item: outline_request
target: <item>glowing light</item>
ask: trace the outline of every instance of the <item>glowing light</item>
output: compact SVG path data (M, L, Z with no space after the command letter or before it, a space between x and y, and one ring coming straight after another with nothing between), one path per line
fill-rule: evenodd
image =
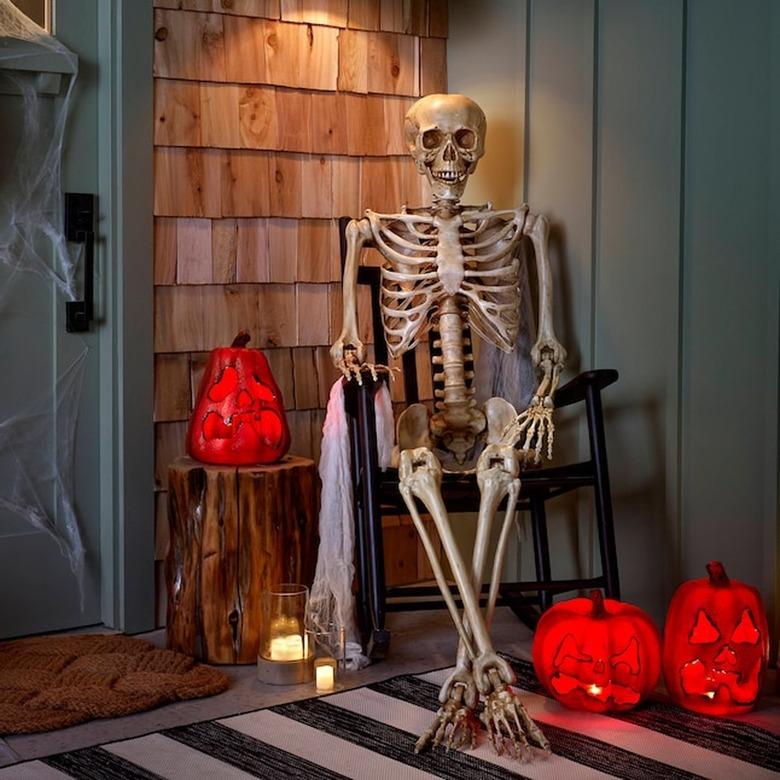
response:
M595 684L591 684L588 688L588 692L593 696L597 696L601 694L603 690L603 688Z
M274 661L296 661L303 660L305 656L303 638L298 634L291 634L271 638L270 647L270 658Z
M322 665L315 667L315 687L317 691L324 692L328 692L334 690L334 670L332 666L328 665Z
M715 695L715 691L707 691L705 694L708 698L713 699L714 699Z

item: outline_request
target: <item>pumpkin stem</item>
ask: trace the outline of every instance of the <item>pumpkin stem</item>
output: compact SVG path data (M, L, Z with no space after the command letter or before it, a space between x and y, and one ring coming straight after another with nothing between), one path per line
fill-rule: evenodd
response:
M589 596L592 602L592 610L591 615L594 617L601 617L605 615L605 608L603 595L601 590L595 589L590 591Z
M712 561L706 565L706 569L709 575L709 581L711 586L728 586L730 582L723 565L720 561Z
M236 336L230 346L233 348L245 348L251 339L250 334L245 330L241 330Z

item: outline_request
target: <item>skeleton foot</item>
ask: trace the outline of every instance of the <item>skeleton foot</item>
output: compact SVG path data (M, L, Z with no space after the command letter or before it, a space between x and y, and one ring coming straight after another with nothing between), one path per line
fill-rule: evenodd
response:
M415 746L415 753L423 752L430 744L434 747L442 745L448 749L468 748L473 749L476 745L479 722L472 704L467 703L469 699L468 689L462 682L457 682L451 686L448 696L437 712L434 720L429 728L418 740Z
M531 744L550 754L551 750L549 743L540 729L529 716L516 694L499 676L494 669L490 675L493 689L486 697L485 705L480 717L486 729L490 740L497 754L502 755L506 749L514 758L532 758Z

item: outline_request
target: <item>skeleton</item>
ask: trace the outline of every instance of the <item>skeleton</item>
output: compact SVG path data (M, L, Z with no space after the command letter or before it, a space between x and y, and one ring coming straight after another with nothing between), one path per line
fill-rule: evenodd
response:
M551 458L553 439L552 402L566 355L553 332L551 275L547 252L548 222L525 207L507 210L461 205L461 196L484 151L486 121L477 103L462 95L426 95L405 115L405 140L419 172L427 178L432 191L432 206L385 214L370 211L347 225L347 254L343 285L344 320L341 334L331 349L332 360L348 379L360 380L366 353L357 333L356 282L360 251L365 247L375 246L385 259L381 274L381 306L385 339L393 357L414 348L429 328L440 355L434 358L435 413L416 403L404 410L397 421L399 488L416 527L460 639L455 670L442 687L437 717L416 744L418 751L429 745L474 746L480 719L496 751L527 755L532 744L549 751L548 741L528 715L511 687L515 677L509 664L494 651L489 632L520 485L520 468L539 461L545 448ZM539 287L539 327L531 358L542 379L527 409L519 413L503 398L491 398L479 409L474 398L473 373L465 368L472 360L469 330L507 353L515 347L520 320L519 251L526 236L534 247ZM475 473L481 499L471 567L466 564L457 545L440 492L443 470ZM419 514L418 500L432 517L464 608L462 617L451 595L442 564ZM479 597L494 518L503 499L507 500L492 566L490 586L484 615L480 610ZM477 718L480 699L485 703Z

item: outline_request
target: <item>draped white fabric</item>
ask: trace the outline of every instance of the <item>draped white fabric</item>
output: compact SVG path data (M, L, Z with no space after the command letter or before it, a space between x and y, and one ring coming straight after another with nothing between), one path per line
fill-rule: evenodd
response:
M309 604L309 623L316 631L329 632L333 626L343 627L346 637L346 659L348 668L359 669L369 664L368 658L363 654L355 617L355 600L352 588L355 573L354 558L355 529L351 472L351 455L348 424L344 406L344 379L338 379L331 388L323 431L319 470L322 487L319 523L320 544L314 582L311 589ZM394 426L390 396L387 386L383 384L375 396L376 428L380 469L389 465L394 443Z

